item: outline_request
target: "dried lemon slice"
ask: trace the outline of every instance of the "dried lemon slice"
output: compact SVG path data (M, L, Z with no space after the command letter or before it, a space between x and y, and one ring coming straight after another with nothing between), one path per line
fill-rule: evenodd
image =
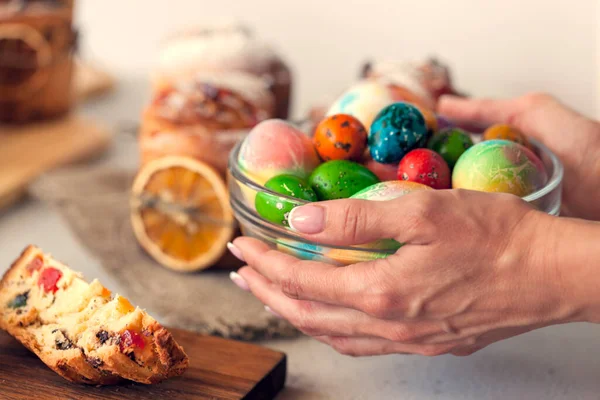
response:
M215 264L224 253L228 242L234 233L235 223L229 204L229 196L224 182L217 172L209 166L192 158L177 156L169 156L154 160L144 165L138 173L133 184L130 203L131 209L131 220L134 232L141 246L157 261L166 267L181 271L195 271L207 268Z

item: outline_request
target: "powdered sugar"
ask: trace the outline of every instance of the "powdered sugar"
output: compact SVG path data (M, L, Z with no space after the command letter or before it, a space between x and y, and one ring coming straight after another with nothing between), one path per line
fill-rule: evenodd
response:
M264 42L253 37L243 25L231 22L191 30L174 36L165 42L161 50L158 63L158 70L164 73L169 73L192 69L196 70L203 69L216 69L241 70L259 74L268 69L276 57L272 49Z

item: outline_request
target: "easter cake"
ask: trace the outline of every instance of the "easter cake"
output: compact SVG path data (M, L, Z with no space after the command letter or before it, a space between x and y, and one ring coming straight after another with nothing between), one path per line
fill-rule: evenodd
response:
M223 20L205 24L200 26L173 34L163 42L160 50L159 59L153 74L153 83L159 87L193 75L200 72L205 73L240 72L250 74L265 81L275 100L274 116L278 118L287 118L290 106L292 75L290 69L272 46L256 36L249 27L235 20Z
M193 78L182 80L162 86L155 94L142 116L139 140L142 164L166 155L185 155L205 162L224 174L226 166L227 155L235 143L246 135L248 130L261 121L273 117L275 104L272 94L263 80L253 75L241 72L212 72L210 73L197 73Z
M33 246L28 246L0 281L0 328L5 330L35 354L50 368L69 381L94 385L107 385L129 380L146 384L152 384L182 374L189 364L187 356L168 331L144 311L131 305L127 299L118 295L114 296L96 280L90 283L83 280L80 275Z

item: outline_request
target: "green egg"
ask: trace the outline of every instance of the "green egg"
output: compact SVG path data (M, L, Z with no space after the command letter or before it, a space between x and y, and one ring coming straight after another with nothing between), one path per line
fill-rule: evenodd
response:
M288 226L288 217L291 210L300 204L291 200L268 193L261 192L256 195L255 202L255 207L259 215L267 220L280 225ZM317 201L317 196L308 184L302 179L296 176L284 174L273 177L265 183L265 187L274 192L299 199L311 202Z
M320 200L330 200L348 198L363 189L379 182L379 179L367 168L357 163L345 160L333 160L324 163L317 167L309 177L309 183L319 199Z
M431 138L427 144L427 147L441 155L443 159L447 162L448 166L452 169L462 154L474 144L467 132L458 128L446 128L431 137Z

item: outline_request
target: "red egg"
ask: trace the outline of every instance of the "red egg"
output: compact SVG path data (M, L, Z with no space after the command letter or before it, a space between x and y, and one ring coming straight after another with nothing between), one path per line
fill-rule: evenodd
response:
M415 182L427 185L435 189L449 189L451 185L451 179L450 170L445 160L437 153L429 149L419 148L411 151L402 158L398 167L397 176L399 180Z

